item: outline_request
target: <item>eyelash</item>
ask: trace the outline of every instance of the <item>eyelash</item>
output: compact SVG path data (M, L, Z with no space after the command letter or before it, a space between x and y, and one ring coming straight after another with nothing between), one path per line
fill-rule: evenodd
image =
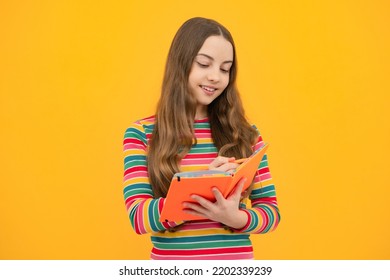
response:
M197 62L198 65L202 68L206 68L210 65L204 64ZM228 73L231 71L229 70L219 69L224 73Z

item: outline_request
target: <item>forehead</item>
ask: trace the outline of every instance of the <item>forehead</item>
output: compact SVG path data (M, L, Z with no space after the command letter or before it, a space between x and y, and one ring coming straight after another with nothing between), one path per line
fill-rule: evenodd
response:
M233 45L222 36L209 36L204 42L198 53L199 54L205 54L211 57L215 60L224 61L230 60L231 62L233 59Z

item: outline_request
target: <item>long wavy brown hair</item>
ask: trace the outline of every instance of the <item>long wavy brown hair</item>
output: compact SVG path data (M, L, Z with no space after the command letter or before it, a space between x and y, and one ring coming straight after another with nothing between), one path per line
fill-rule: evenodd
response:
M237 67L237 59L234 41L229 31L223 26L214 20L196 17L188 20L178 30L173 40L168 54L162 86L161 96L157 106L155 124L148 151L148 168L149 178L156 198L166 196L173 175L180 170L179 164L182 159L196 142L193 127L196 110L196 100L188 88L188 80L191 68L195 58L206 39L211 36L222 36L233 45L233 61L229 75L229 84L222 94L208 106L208 116L211 128L213 141L218 150L220 155L231 156L238 158L249 156L253 152L252 147L255 143L257 136L256 130L248 123L236 85Z

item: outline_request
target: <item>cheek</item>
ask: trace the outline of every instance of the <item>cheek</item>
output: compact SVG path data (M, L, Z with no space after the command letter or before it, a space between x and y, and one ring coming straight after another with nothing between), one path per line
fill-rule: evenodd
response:
M188 82L190 86L195 86L193 85L197 84L198 80L197 73L195 72L191 72L188 79Z
M224 90L229 84L230 80L228 75L226 77L225 76L223 80Z

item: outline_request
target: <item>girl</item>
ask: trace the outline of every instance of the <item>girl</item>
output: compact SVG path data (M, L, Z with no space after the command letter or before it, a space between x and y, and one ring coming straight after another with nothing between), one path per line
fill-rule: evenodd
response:
M237 62L234 43L231 35L225 27L213 20L202 18L192 18L182 25L173 39L167 59L161 94L155 115L135 122L126 131L124 141L124 196L129 218L134 229L139 234L151 233L152 246L151 259L253 259L253 250L249 234L270 232L276 228L280 219L274 187L268 168L267 156L263 158L248 194L251 204L249 209L242 200L241 193L245 178L238 183L233 193L225 199L217 189L212 190L216 199L214 203L202 197L194 195L193 199L198 203L183 203L184 211L204 218L203 220L175 222L159 222L159 218L172 177L177 172L206 169L216 169L227 171L235 169L239 164L232 162L235 158L249 157L264 142L256 128L248 123L236 86Z

